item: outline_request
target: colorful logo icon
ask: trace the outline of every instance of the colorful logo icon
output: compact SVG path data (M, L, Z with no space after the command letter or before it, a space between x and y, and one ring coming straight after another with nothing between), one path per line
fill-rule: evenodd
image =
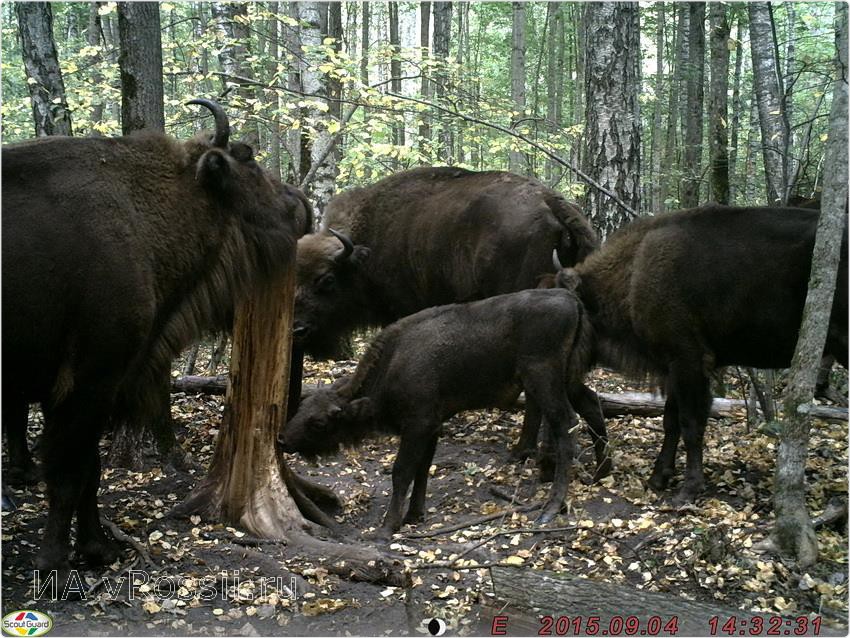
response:
M4 632L9 635L33 637L42 636L48 633L53 627L53 620L49 615L33 610L18 610L5 615L2 619L2 627Z

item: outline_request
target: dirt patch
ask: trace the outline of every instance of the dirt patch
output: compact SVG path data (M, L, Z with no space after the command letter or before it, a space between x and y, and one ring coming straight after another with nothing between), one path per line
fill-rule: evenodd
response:
M762 431L748 432L743 418L708 423L705 476L710 489L696 507L677 510L644 486L662 440L661 419L611 418L607 423L614 448L614 474L597 485L586 484L594 467L588 435L578 436L582 448L568 508L550 525L563 531L522 531L533 527L534 513L511 513L443 535L437 530L545 498L549 486L538 483L535 462L510 463L507 450L519 435L522 413L507 411L466 412L447 423L436 453L428 488L427 519L421 526L406 526L383 548L403 558L414 584L408 590L346 580L304 561L295 548L250 540L241 531L198 519L172 518L168 512L190 492L207 465L222 414L221 397L173 395L172 410L182 444L197 464L197 470L161 469L151 456L147 472L105 469L100 499L103 514L150 553L150 566L128 547L122 561L105 570L83 570L87 599L78 603L34 600L31 563L47 516L44 485L11 491L17 509L2 514L2 613L29 608L53 615L56 635L378 635L425 634L428 619L442 618L452 633L487 634L497 602L492 595L487 564L504 562L551 570L737 608L792 615L821 614L826 625L847 626L847 530L819 530L821 561L805 574L789 563L754 552L753 545L764 539L772 522L772 485L777 439ZM345 505L338 519L349 539L360 541L380 524L391 490L390 472L398 441L388 436L313 462L287 457L293 471L334 489ZM820 423L813 433L807 476L810 509L817 514L834 494L847 494L847 425ZM309 368L310 377L327 381L353 367L350 361ZM590 385L613 393L626 386L620 379L599 372ZM31 443L35 443L40 425L37 413L31 419ZM129 569L139 581L129 587Z

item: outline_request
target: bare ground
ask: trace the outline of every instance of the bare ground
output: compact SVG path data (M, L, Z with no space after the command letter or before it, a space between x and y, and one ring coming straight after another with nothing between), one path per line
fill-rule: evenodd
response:
M446 534L413 537L545 498L547 486L540 486L534 461L510 463L507 450L520 434L520 412L482 411L462 414L448 422L437 451L428 490L428 517L423 525L405 527L382 549L402 557L414 584L409 590L343 579L303 560L295 547L249 540L241 531L207 521L169 517L170 510L186 496L206 468L222 413L221 397L173 395L172 409L180 440L199 468L191 470L161 469L151 455L147 472L105 469L100 499L104 515L150 554L150 566L129 546L122 561L107 569L81 571L90 590L84 602L33 601L32 562L46 518L44 485L11 491L18 508L2 517L2 612L34 608L53 615L56 635L428 635L426 621L434 616L446 621L450 633L485 635L501 602L493 599L486 563L520 564L746 610L798 615L820 614L826 626L847 627L848 587L846 526L819 529L820 563L803 574L790 562L756 552L754 546L768 534L772 520L772 481L777 440L766 428L749 432L744 418L709 422L705 455L709 490L695 507L678 510L669 506L668 494L656 495L644 486L662 439L661 419L624 417L607 421L614 448L614 475L596 485L585 484L593 468L588 436L579 434L582 451L567 508L551 526L567 530L520 532L533 526L534 512L508 514ZM369 543L362 538L379 525L390 493L390 472L397 442L387 436L312 463L288 456L293 471L334 489L346 505L338 518L350 541ZM818 513L834 495L847 495L847 425L818 423L812 438L808 473L810 511ZM314 380L328 380L353 366L353 361L309 368ZM619 378L597 372L591 385L611 393L626 388ZM31 420L31 443L35 442L41 419L35 412ZM535 618L513 631L537 633ZM126 580L129 569L137 571L132 594ZM586 614L593 610L564 609L565 615Z

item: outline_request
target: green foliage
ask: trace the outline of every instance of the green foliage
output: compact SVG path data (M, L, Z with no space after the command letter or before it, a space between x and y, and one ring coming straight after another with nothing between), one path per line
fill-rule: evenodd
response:
M339 43L328 37L320 45L292 47L290 34L305 26L284 14L271 12L272 3L249 3L245 22L250 34L250 53L243 62L244 75L252 81L247 90L239 90L240 79L225 77L219 55L232 42L215 22L207 3L163 2L161 6L166 125L169 134L184 138L197 130L198 110L184 105L192 97L210 97L224 102L237 135L250 123L260 128L260 160L270 162L274 129L280 130L283 174L295 179L285 167L299 165L291 140L309 141L321 133L339 137L337 164L339 173L338 188L371 181L396 170L421 164L451 163L475 169L506 169L511 149L526 154L530 171L542 177L549 160L541 148L567 160L575 160L581 141L584 113L573 113L580 87L574 74L580 9L571 3L564 4L565 76L561 123L546 123L546 46L552 25L547 24L547 3L529 2L526 61L528 96L525 113L513 113L510 93L511 3L473 3L468 6L468 36L458 65L458 4L453 9L452 48L447 60L421 59L417 38L395 54L387 40L387 5L374 3L368 63L371 87L360 81L359 2L343 3L344 35ZM796 42L796 60L785 83L793 79L795 148L801 162L800 191L811 191L818 180L830 102L834 7L829 3L796 3L797 21L792 34L787 33L784 4L774 5L781 56L789 36ZM54 33L76 135L120 135L120 89L116 45L109 33L92 47L86 39L91 7L90 3L53 3ZM3 3L0 12L2 23L2 135L7 142L32 137L33 125L12 3ZM662 176L649 176L648 145L656 104L662 109L662 127L667 130L669 75L662 95L655 96L654 60L643 64L640 104L643 133L644 185L660 178L670 183L669 205L677 205L678 161L664 167ZM741 184L764 177L746 173L747 138L760 135L749 115L753 94L747 30L743 29L744 66L737 169L731 180L737 187L738 203L744 203ZM341 109L319 96L305 95L291 85L290 75L306 64L319 72L325 82L340 85ZM654 57L655 8L641 8L642 47L646 62ZM569 171L556 165L551 177L563 191L579 196L585 184ZM405 80L401 96L390 95L389 68L394 55L399 59ZM398 8L406 23L418 22L418 2L401 2ZM424 99L419 91L422 74L441 83L441 90ZM117 20L116 2L100 4L102 25ZM269 55L270 27L277 23L278 57ZM665 74L669 74L674 30L668 26ZM405 145L394 145L393 128L404 125ZM746 19L746 9L730 5L730 20ZM428 139L419 138L420 126L427 121L432 131ZM539 149L504 131L511 130L539 145ZM809 121L813 123L808 146L802 144ZM668 25L675 24L670 18L675 4L668 3ZM104 114L96 121L92 118L100 105ZM354 105L358 108L347 122L345 116Z

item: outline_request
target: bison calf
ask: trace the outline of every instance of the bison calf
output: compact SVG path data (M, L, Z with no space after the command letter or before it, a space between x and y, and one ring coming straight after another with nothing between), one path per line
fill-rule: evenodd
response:
M582 306L570 291L557 289L520 291L470 303L434 307L409 316L389 326L377 336L361 360L354 374L310 395L281 433L280 442L284 450L312 455L335 450L340 443L353 443L375 430L401 434L400 446L393 468L393 492L382 530L385 536L400 528L402 504L412 481L413 489L405 522L417 521L423 517L427 478L442 422L462 410L510 405L523 387L527 398L526 419L545 417L556 457L555 482L540 518L543 523L554 517L565 498L573 451L572 430L578 420L567 394L579 386L588 360L591 337ZM591 433L604 449L607 438L604 430Z

